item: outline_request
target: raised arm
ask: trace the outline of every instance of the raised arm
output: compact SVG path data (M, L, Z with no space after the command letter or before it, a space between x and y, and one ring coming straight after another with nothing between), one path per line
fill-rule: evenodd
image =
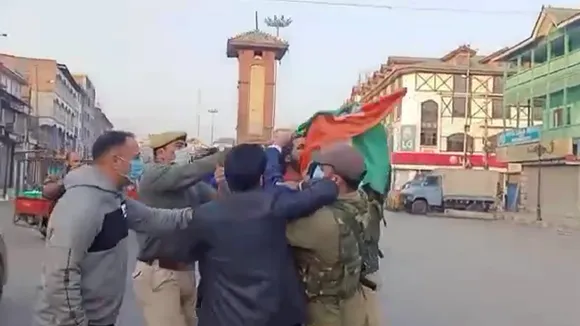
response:
M264 187L272 186L284 182L283 173L283 168L281 164L282 155L280 147L273 145L265 149L265 152L267 160L266 169L264 173Z
M151 163L146 166L146 170L140 181L140 187L145 188L154 189L158 192L179 190L190 186L201 180L206 176L214 171L217 164L223 154L218 152L212 155L199 159L187 164L174 164L168 165Z
M327 179L323 179L312 183L311 183L309 187L299 191L283 191L279 190L277 193L277 198L275 202L275 211L279 213L282 217L288 220L291 220L307 216L326 205L332 204L338 198L338 188L334 181Z
M152 208L136 200L127 198L125 202L127 213L127 220L129 228L137 232L155 235L162 235L187 228L193 217L193 211L191 208L177 209L168 209Z
M62 196L55 207L51 216L50 227L47 238L44 256L45 262L43 266L43 291L42 295L46 296L48 307L42 307L48 311L42 312L52 316L53 326L87 325L88 321L83 306L81 287L81 264L95 238L100 231L102 226L104 213L98 201L87 200L85 189L81 188L71 188Z

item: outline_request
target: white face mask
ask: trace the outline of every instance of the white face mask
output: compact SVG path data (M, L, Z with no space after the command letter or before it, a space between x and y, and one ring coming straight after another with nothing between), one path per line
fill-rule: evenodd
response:
M190 163L191 159L191 155L187 148L181 148L183 149L176 150L174 154L175 154L175 158L173 161L173 163L178 164L186 164Z

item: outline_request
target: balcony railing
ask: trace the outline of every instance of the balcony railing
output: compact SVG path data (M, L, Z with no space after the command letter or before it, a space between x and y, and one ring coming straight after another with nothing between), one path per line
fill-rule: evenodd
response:
M535 79L541 78L545 76L553 74L580 63L580 51L576 51L563 56L555 58L543 64L536 64L531 68L521 71L510 77L505 81L505 88L506 90L529 82Z

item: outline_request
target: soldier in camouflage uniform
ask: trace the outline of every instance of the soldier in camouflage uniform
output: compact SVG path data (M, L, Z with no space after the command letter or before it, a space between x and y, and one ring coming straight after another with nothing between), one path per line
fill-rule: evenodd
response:
M366 304L368 319L368 326L381 326L381 315L377 292L380 288L381 282L379 272L379 260L383 255L379 247L379 243L381 232L381 224L386 225L383 208L383 200L381 195L369 187L363 186L359 191L360 195L367 202L366 210L363 215L365 216L365 222L363 236L363 265L361 273L361 278L366 281L368 286L364 286L363 291L368 304Z
M340 191L339 200L332 205L324 207L309 217L297 220L288 224L287 237L295 251L299 272L304 284L308 301L308 326L369 326L369 316L367 316L367 302L363 292L364 282L361 277L365 252L364 237L364 229L368 222L368 204L357 190L365 171L364 160L358 152L347 144L337 144L321 149L315 162L319 164L311 176L317 178L324 176L336 179Z

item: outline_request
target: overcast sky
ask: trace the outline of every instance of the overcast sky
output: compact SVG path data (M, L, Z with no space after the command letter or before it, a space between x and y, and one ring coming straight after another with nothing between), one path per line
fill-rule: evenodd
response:
M208 141L210 132L209 107L219 110L216 120L216 136L234 136L237 99L236 87L237 75L236 60L226 58L225 51L227 38L254 28L254 11L259 10L261 28L268 29L262 22L267 15L282 14L292 17L294 22L281 35L290 42L290 49L279 70L278 106L276 116L277 126L295 125L309 117L314 111L337 108L348 95L359 74L373 71L391 55L424 56L441 56L461 44L468 43L485 54L528 38L542 4L541 0L489 0L485 2L471 0L438 2L432 0L352 1L358 3L426 7L440 6L476 10L517 10L519 14L489 14L340 7L260 1L228 0L98 0L0 0L0 32L9 34L8 38L0 39L0 51L18 55L53 58L69 66L72 71L87 73L96 85L100 103L117 128L130 130L142 134L180 128L196 135L197 89L202 91L202 138ZM575 1L553 1L552 5L574 7Z

